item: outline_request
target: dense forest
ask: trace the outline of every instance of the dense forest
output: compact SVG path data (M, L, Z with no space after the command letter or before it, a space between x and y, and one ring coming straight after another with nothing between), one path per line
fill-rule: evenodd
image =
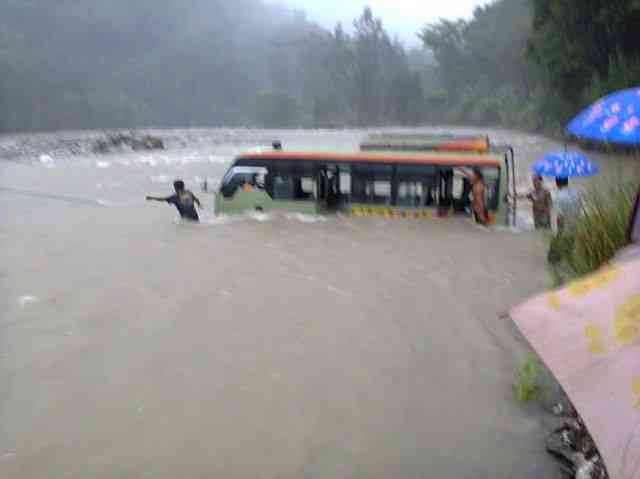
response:
M434 53L437 62L434 71L435 83L426 89L427 110L433 113L428 119L432 121L513 125L532 130L543 129L552 130L560 127L581 108L612 90L640 85L640 51L638 37L640 30L640 0L499 0L487 6L476 8L471 20L448 21L444 20L426 26L420 35L426 47Z
M640 84L640 51L637 47L637 33L640 29L640 0L500 0L476 9L471 20L440 20L417 32L425 48L410 51L388 34L382 21L368 8L350 25L328 31L296 11L255 0L135 0L59 0L53 3L36 0L4 0L0 5L0 131L52 129L206 126L328 127L379 125L410 125L434 122L517 125L528 129L551 128L564 122L578 108L611 89Z

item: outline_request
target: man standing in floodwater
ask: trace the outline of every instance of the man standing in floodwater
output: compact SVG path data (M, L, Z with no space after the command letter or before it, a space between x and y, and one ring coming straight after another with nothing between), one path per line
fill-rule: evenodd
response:
M195 207L196 203L200 209L201 208L201 204L199 200L190 190L186 190L184 182L181 180L177 180L173 183L175 191L175 194L167 197L159 197L147 196L145 200L152 201L160 201L172 204L176 207L182 219L198 222L199 221L199 217Z
M553 202L550 191L544 187L542 176L536 174L532 177L533 189L527 195L519 194L518 193L517 198L522 199L527 199L531 201L534 221L534 225L536 229L551 229L551 211Z
M472 186L472 202L471 202L473 213L476 223L485 226L487 226L489 222L488 215L488 211L486 205L486 188L484 180L484 176L481 169L476 167L471 172L469 175L470 182Z

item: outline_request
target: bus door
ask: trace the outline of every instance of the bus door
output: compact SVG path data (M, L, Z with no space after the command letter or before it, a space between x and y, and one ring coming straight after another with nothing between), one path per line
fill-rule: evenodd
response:
M317 177L317 189L318 193L317 200L319 205L322 209L330 212L334 212L338 210L340 202L340 177L337 165L328 165L320 168Z

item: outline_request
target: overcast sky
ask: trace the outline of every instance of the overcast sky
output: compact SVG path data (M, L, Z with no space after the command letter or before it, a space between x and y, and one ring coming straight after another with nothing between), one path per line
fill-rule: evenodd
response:
M309 18L331 29L339 20L345 27L351 26L353 19L359 16L366 5L372 8L375 16L381 18L387 30L393 35L397 35L403 42L417 44L416 34L426 23L435 21L441 18L452 19L462 17L467 18L471 16L475 6L488 3L486 0L325 0L271 0L271 3L279 3L303 9L307 12Z

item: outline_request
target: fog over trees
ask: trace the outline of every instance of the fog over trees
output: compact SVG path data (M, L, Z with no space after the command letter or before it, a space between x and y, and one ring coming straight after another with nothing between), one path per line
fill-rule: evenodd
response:
M133 1L60 0L50 3L33 0L6 0L0 4L0 130L92 128L151 126L262 126L282 127L339 126L361 124L408 123L418 121L414 100L421 98L419 74L411 70L406 50L391 40L381 23L368 9L357 22L357 31L349 35L340 26L330 32L309 21L304 14L280 7L268 6L259 0L139 0Z
M476 9L471 20L444 20L426 25L420 35L426 48L409 50L387 33L383 20L368 8L351 24L328 31L301 13L255 0L112 0L101 2L94 0L5 0L0 3L0 131L95 128L245 126L268 127L331 127L414 124L441 122L520 125L533 130L561 122L576 109L607 90L640 83L640 63L634 33L639 31L639 0L500 0ZM581 28L588 21L592 28Z

